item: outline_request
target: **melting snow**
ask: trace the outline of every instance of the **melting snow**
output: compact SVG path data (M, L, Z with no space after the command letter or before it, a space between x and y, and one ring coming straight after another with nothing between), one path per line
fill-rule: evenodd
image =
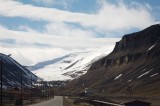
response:
M138 78L140 78L145 75L149 73L152 69L151 70L144 73L137 77Z
M155 48L155 46L157 42L149 48L148 51L152 49L154 46Z
M117 76L114 80L118 79L123 75L121 74Z
M156 73L150 76L151 77L158 75L160 73Z
M150 70L148 71L151 71L153 70L153 68Z

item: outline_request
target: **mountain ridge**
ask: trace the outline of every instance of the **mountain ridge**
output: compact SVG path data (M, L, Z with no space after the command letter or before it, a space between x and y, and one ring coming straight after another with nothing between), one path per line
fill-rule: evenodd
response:
M121 40L120 41L116 43L115 47L112 52L108 55L92 63L91 67L89 69L86 74L85 74L78 79L76 79L72 81L67 85L66 84L66 88L64 92L70 92L75 93L75 88L79 88L80 91L84 91L85 88L87 88L93 91L94 91L94 95L109 96L113 96L111 95L118 96L131 95L143 97L141 96L160 96L160 76L159 78L160 72L160 65L159 67L160 59L160 25L158 24L149 27L139 32L134 33L123 36Z
M2 73L3 83L3 87L5 87L10 86L8 87L20 86L21 84L21 79L23 84L23 85L27 86L31 86L30 85L31 76L33 81L33 82L37 80L39 78L31 72L20 64L9 55L7 55L0 53L0 58L1 62L2 62L0 67L2 68ZM22 78L22 79L19 78L23 77Z

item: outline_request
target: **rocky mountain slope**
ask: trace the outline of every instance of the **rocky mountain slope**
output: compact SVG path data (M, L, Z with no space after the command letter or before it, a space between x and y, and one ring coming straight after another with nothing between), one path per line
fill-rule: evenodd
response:
M2 70L2 74L3 78L2 76L3 87L15 87L20 86L21 82L21 76L22 78L22 82L23 86L30 86L31 81L31 77L32 75L32 80L34 81L38 79L39 78L27 69L21 65L12 58L11 59L10 55L7 55L0 53L0 62L3 62L0 65L0 66Z
M66 92L68 91L74 93L77 87L80 91L84 91L85 88L87 88L94 92L94 93L105 96L125 96L129 95L136 96L155 97L160 96L160 25L158 24L149 27L139 32L134 33L126 35L124 35L120 41L116 43L114 50L108 55L99 60L94 62L89 69L86 74L82 76L78 79L72 81L66 86L67 90Z

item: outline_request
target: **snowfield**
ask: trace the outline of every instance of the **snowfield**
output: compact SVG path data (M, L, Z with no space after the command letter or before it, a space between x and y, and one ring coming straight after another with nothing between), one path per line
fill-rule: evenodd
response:
M33 73L42 78L45 80L49 81L56 80L71 80L77 78L82 75L86 73L89 68L91 64L92 63L97 60L105 56L112 51L114 46L109 49L107 48L108 51L104 51L107 49L98 49L97 51L81 52L72 53L67 55L50 60L49 60L35 64L34 66L28 67L27 68L33 72ZM100 52L97 52L98 51Z

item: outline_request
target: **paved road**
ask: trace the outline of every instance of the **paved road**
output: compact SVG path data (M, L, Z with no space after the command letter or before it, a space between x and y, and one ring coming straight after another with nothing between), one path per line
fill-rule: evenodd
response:
M30 105L28 106L63 106L63 97L59 96L55 96L54 99L53 99L46 101L36 104Z

